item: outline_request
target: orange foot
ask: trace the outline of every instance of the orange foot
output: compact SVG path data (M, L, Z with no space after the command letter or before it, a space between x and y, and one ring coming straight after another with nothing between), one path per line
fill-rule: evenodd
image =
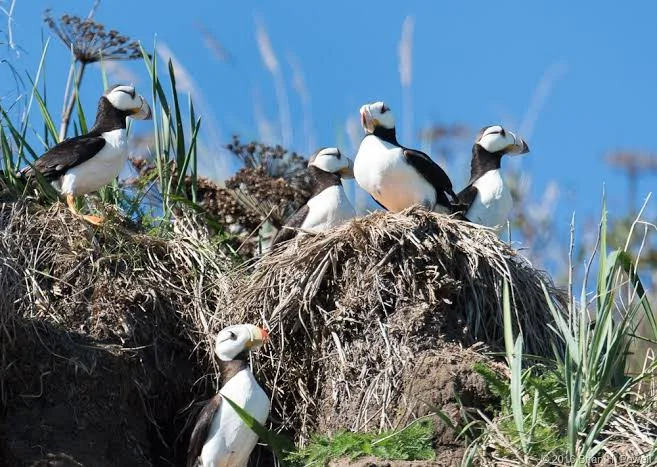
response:
M75 207L75 200L74 195L68 194L66 200L67 198L67 204L70 210L74 215L82 217L86 221L94 225L98 226L102 224L105 219L101 217L90 215L83 215L79 213Z
M105 218L97 216L89 215L82 215L82 218L88 222L94 225L99 226L104 223L105 219Z

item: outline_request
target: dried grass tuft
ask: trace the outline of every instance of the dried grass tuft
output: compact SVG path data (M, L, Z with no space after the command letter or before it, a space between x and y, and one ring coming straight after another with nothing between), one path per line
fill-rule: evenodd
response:
M523 335L527 352L540 356L551 355L552 335L548 325L552 320L541 286L544 282L557 306L564 307L564 294L555 288L547 275L532 268L526 260L489 230L417 208L412 208L399 214L377 212L353 221L331 232L305 237L264 257L254 265L230 311L232 316L242 316L244 320L263 320L272 330L272 343L256 363L260 378L273 393L273 414L280 420L282 428L292 430L304 441L315 430L323 432L339 426L360 430L393 427L404 421L399 417L407 411L408 374L420 367L418 362L450 342L466 346L481 342L493 350L503 350L502 285L505 278L509 280L517 312L515 326ZM451 352L451 360L462 360L463 354Z

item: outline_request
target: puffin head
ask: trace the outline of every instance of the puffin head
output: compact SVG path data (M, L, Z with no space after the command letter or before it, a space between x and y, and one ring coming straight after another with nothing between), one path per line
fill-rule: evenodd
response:
M381 101L363 105L360 109L361 119L361 123L364 129L367 134L372 134L378 126L390 130L395 128L395 123L394 116L390 108L386 106L384 102Z
M234 359L239 355L245 352L259 348L267 341L269 335L268 331L251 324L240 324L227 327L221 330L217 336L215 346L215 354L223 361L229 361Z
M116 85L105 91L103 98L107 99L113 107L125 113L132 118L142 120L147 120L152 118L151 110L147 102L144 97L138 94L133 86L125 85Z
M494 125L482 128L474 144L479 146L489 153L503 155L517 155L524 154L529 152L529 147L525 141L510 131L505 130L502 126Z
M349 158L342 155L338 148L332 147L327 147L319 150L311 157L308 163L308 167L315 167L325 172L337 174L343 178L353 178L353 161Z

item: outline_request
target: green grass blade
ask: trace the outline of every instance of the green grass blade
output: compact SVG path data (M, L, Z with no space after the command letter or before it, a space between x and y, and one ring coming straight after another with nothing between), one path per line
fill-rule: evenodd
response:
M195 158L194 151L196 147L197 140L201 122L200 116L194 128L191 136L191 140L190 147L183 162L183 166L179 166L179 173L177 185L177 189L178 193L182 195L184 192L184 185L183 183L189 167L190 163ZM193 174L192 173L192 177L195 178Z
M37 102L43 119L46 127L47 132L53 139L56 143L59 142L58 132L56 128L55 124L44 100L41 95L36 88L36 84L28 74L28 77L33 87L33 94Z
M513 360L513 330L511 314L510 295L508 282L505 278L503 286L503 314L504 334L504 338L507 362L510 367Z
M176 147L176 164L179 169L185 164L186 151L185 150L185 137L178 96L174 67L171 58L168 63L169 76L173 98L175 115L175 125Z
M523 410L522 405L523 383L522 378L522 337L520 334L515 343L513 362L511 368L511 398L512 410L515 426L520 439L523 451L527 453L527 440L525 435Z
M191 191L192 201L196 203L197 202L198 184L198 145L196 139L199 137L197 136L193 138L192 143L193 149L191 155L191 165L192 163L191 172ZM189 106L190 128L193 134L194 133L193 129L196 121L195 111L194 106L192 100L191 93L189 96Z
M251 415L226 396L222 394L222 398L232 407L244 423L252 430L272 449L279 459L284 459L287 453L294 451L294 445L287 437L278 434L267 429L261 424Z

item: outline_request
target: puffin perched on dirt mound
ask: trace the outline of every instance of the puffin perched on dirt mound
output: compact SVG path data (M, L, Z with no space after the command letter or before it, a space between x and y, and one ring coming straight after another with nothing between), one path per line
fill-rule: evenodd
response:
M150 108L144 97L136 93L134 86L116 85L106 91L99 101L95 123L88 133L64 140L52 148L21 171L20 175L29 177L38 172L62 194L66 196L68 207L74 214L78 214L75 205L75 196L95 192L111 182L118 176L128 157L128 150L126 132L126 118L141 119L150 119L152 115ZM85 215L84 219L96 225L102 223L103 218Z
M218 355L222 386L218 394L210 399L199 415L190 439L188 450L187 467L246 467L250 455L258 440L258 435L248 427L230 405L223 400L223 395L242 408L263 425L269 415L270 403L267 395L257 382L247 363L249 352L262 346L268 339L268 331L250 324L241 324L225 328L217 335L214 354Z
M366 134L361 143L354 162L354 176L359 185L371 195L378 204L390 211L397 212L419 203L432 211L447 213L454 212L453 203L457 201L457 196L453 190L451 181L443 169L426 154L403 146L397 141L394 116L391 109L383 102L377 102L364 105L360 108L361 122Z
M474 223L490 227L503 226L507 221L513 207L513 202L509 188L505 184L500 172L501 160L504 155L519 155L529 153L529 148L526 142L520 137L498 125L483 127L477 137L472 149L471 174L469 184L458 195L460 201L465 208L464 212L466 219Z
M297 235L298 229L319 232L335 227L356 216L355 210L345 194L340 178L353 178L353 162L347 157L342 155L338 148L331 147L318 150L310 159L308 163L308 171L313 191L309 201L287 220L286 225L278 232L271 245L272 247Z

